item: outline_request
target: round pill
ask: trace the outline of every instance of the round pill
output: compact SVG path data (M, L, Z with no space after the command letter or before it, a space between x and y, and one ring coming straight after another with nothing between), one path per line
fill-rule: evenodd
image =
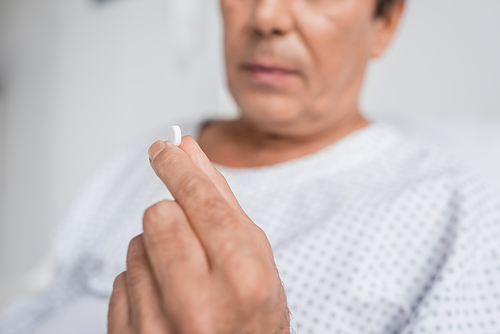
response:
M168 133L168 141L169 141L175 145L178 146L181 144L182 138L181 130L179 126L173 125L175 126L171 126Z

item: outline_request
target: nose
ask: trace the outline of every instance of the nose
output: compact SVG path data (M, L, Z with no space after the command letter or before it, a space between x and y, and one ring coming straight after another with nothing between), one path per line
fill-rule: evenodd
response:
M293 25L293 20L291 8L291 4L294 0L253 0L255 3L253 9L251 20L251 26L254 32L260 36L267 37L275 35L284 35L292 29Z

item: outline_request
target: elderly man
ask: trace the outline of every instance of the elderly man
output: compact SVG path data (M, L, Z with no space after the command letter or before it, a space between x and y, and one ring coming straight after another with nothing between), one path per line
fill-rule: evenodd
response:
M26 332L73 301L86 295L110 297L108 333L321 333L419 333L423 332L500 333L500 207L476 179L445 153L408 138L388 125L368 122L360 113L357 101L367 62L383 53L396 30L405 3L400 0L220 0L225 26L225 50L229 87L241 111L237 120L193 122L182 126L188 134L179 147L159 140L149 147L149 162L161 183L150 174L142 143L119 155L95 177L72 208L58 242L59 270L55 286L46 294L11 307L4 322L5 333Z

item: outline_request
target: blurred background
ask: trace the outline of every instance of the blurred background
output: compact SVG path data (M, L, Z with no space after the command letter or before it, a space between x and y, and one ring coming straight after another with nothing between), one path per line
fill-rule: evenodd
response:
M150 130L184 120L199 117L232 117L237 109L226 89L222 54L221 21L216 0L0 0L0 308L17 293L37 291L50 283L53 266L50 245L59 222L79 186L112 152ZM463 159L500 195L500 19L500 2L496 0L410 0L398 36L385 56L371 64L362 96L362 108L371 119L391 122L412 135L450 150Z

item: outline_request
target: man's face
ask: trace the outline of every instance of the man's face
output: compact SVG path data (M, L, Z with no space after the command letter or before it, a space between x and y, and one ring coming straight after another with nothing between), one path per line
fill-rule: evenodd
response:
M225 54L229 88L241 110L241 116L261 129L297 135L298 123L303 131L312 133L343 117L348 109L357 108L356 103L367 61L377 53L377 35L380 26L374 16L375 0L220 0L225 26Z

